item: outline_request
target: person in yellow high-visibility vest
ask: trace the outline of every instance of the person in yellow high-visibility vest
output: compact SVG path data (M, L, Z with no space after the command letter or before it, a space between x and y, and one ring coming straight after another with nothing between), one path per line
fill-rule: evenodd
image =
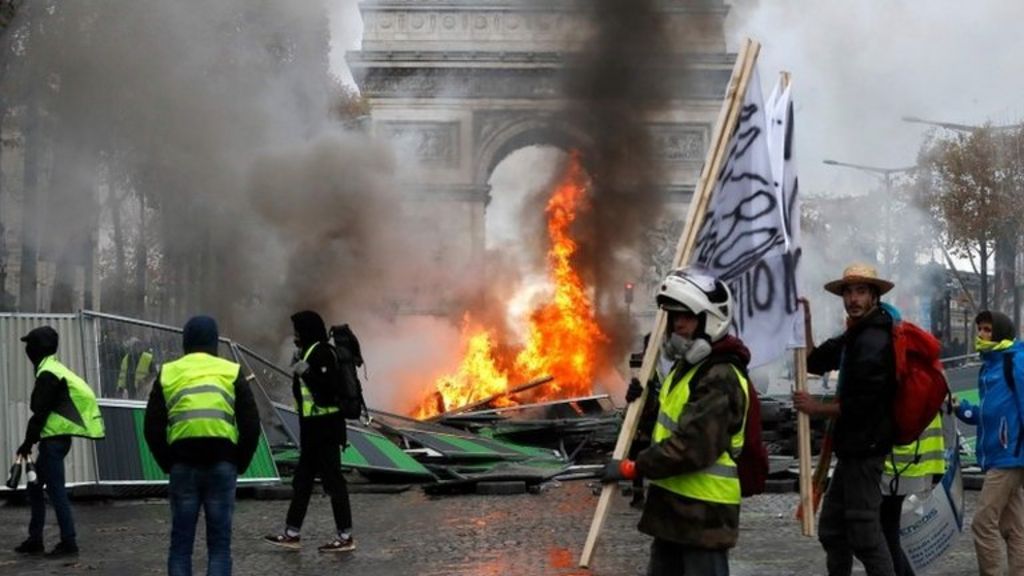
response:
M933 420L917 440L911 444L894 446L884 465L881 486L883 496L881 507L881 524L893 561L896 576L914 576L914 571L901 546L899 530L903 504L906 497L913 494L929 494L934 484L940 480L946 469L945 446L940 412Z
M137 399L144 393L143 389L147 379L154 371L153 354L151 350L145 349L143 345L138 339L131 338L127 346L127 350L121 360L116 383L117 394L121 397L131 399Z
M673 270L665 279L657 296L658 306L668 312L667 333L662 353L674 363L660 389L651 446L639 452L635 460L612 460L607 463L602 480L610 482L641 476L651 480L638 529L654 537L647 574L651 576L687 575L728 576L728 550L735 546L738 538L741 489L735 457L742 451L750 385L745 373L750 354L743 342L728 333L734 305L727 285L695 269Z
M261 432L259 416L254 397L239 364L217 357L219 332L215 320L208 316L194 316L184 325L182 339L184 354L181 358L163 365L151 391L146 409L144 427L146 441L157 463L169 476L169 500L171 512L171 541L168 558L168 572L170 576L191 575L195 532L200 510L204 510L208 556L208 576L230 576L232 568L231 547L232 523L237 477L247 469L255 453Z
M341 452L347 441L346 423L340 408L340 380L355 374L340 369L335 351L329 342L326 327L320 315L312 311L301 311L292 316L297 356L293 365L293 393L300 418L300 457L293 476L293 495L287 512L284 532L264 535L265 542L293 550L301 549L301 530L317 475L321 477L324 489L330 497L336 532L332 539L318 548L319 553L347 552L356 549L352 533L352 517L346 482L341 470Z
M70 453L72 436L101 440L105 435L104 423L94 394L84 380L61 363L56 356L60 336L51 326L44 326L32 330L21 339L26 345L25 352L35 368L36 378L31 397L32 416L28 422L25 439L17 452L20 456L28 457L34 444L39 443L36 465L38 481L27 486L32 509L28 539L14 550L19 553L36 554L43 552L43 531L45 515L44 485L60 527L61 540L48 555L55 556L70 556L78 553L76 534L70 503L65 486L64 458Z

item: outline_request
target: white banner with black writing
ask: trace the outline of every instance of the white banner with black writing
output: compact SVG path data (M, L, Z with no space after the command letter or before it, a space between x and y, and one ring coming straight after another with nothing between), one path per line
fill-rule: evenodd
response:
M751 368L768 363L782 356L787 348L803 345L802 325L797 304L797 271L800 254L798 182L793 151L793 117L789 86L777 87L766 105L762 97L759 76L755 71L748 87L735 131L730 142L699 234L692 264L702 267L728 284L734 299L734 331L746 344L752 352Z

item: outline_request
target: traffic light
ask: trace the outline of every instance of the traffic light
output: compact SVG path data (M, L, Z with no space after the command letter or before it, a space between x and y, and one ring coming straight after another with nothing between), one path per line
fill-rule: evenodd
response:
M633 302L634 294L634 282L626 282L625 285L624 300L626 304L630 304Z

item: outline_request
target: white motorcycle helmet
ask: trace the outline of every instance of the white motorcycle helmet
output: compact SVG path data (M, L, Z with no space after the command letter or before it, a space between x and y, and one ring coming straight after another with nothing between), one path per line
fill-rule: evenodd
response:
M733 300L727 285L702 270L691 268L682 268L670 272L664 280L656 297L656 302L660 308L669 312L678 311L688 311L701 318L701 325L698 336L705 336L712 342L717 342L728 333L732 318Z

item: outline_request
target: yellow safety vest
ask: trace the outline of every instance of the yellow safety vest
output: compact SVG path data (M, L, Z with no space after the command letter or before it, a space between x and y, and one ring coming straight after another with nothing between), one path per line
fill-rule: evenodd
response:
M739 504L741 500L741 491L737 468L733 458L742 450L747 417L744 413L742 427L731 438L730 450L723 452L714 464L702 470L657 480L651 480L651 483L678 495L703 501L726 504ZM671 371L660 389L660 409L651 439L656 443L664 441L670 437L676 429L680 416L684 413L690 394L690 382L701 364L687 371L679 381L672 385L676 370ZM749 384L745 376L735 366L731 366L737 376L745 397L745 403L749 403Z
M313 396L301 375L299 378L301 397L302 403L297 408L304 417L311 417L328 415L340 412L339 406L320 406L315 403ZM313 351L320 343L316 341L304 354L302 359L305 363Z
M882 480L884 493L889 494L895 476L899 476L898 493L906 494L923 491L931 488L931 476L944 474L946 469L945 448L941 414L938 414L915 442L909 444L894 446L891 454L886 458Z
M147 351L143 351L139 356L135 366L133 383L137 390L149 374L153 358L152 352ZM131 353L126 353L122 358L116 386L117 390L127 390L128 369Z
M168 413L167 442L172 445L175 441L190 438L223 438L237 444L238 432L235 420L235 383L240 371L239 364L202 352L188 354L177 360L163 365L160 376L160 381Z
M60 415L59 410L51 411L46 419L40 438L69 435L95 439L105 438L105 427L94 393L84 380L57 360L54 354L43 359L36 371L36 378L47 371L67 383L72 406L75 414Z

